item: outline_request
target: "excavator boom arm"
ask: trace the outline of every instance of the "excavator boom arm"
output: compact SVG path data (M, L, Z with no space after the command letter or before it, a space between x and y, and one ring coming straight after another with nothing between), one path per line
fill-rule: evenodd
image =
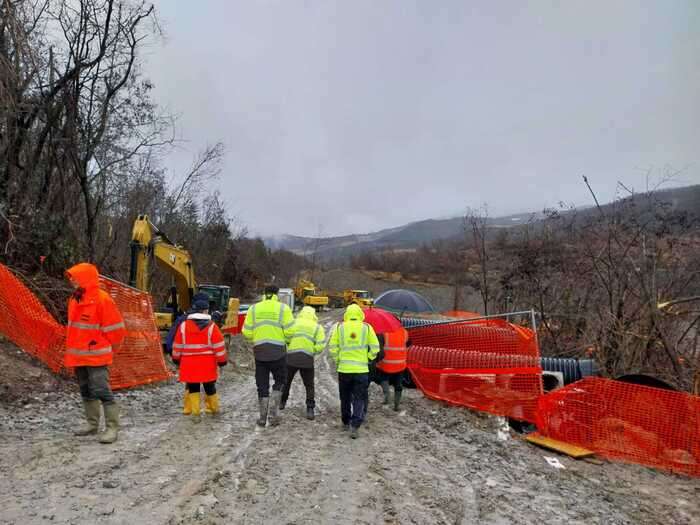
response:
M146 215L140 215L136 220L132 230L131 253L130 285L145 291L150 291L150 257L154 258L158 266L171 274L174 278L178 296L178 309L185 311L190 307L193 293L196 288L196 282L191 257L188 251L175 245L159 230L151 223Z

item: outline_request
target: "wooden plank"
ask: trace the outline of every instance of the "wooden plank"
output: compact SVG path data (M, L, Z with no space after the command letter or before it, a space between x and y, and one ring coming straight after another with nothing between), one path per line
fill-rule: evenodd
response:
M533 432L525 437L527 441L536 445L565 454L576 459L586 458L594 455L595 453L591 450L547 437L542 435L537 432Z

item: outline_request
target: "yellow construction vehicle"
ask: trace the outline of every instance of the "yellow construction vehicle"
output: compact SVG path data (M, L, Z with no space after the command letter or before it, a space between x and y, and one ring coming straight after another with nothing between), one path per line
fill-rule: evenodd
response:
M176 317L189 310L194 292L203 292L209 296L210 311L222 313L221 326L228 344L231 334L237 332L239 300L230 296L230 287L226 286L204 284L197 286L191 256L187 250L173 242L149 220L148 216L140 214L134 223L132 231L130 275L129 284L138 289L150 292L150 266L151 258L156 261L156 265L173 276L174 282L170 298L165 307L155 313L156 323L159 329L167 333Z
M316 286L310 281L301 278L294 289L295 299L297 301L305 306L311 306L317 309L328 306L329 298L317 291Z
M362 307L370 307L373 303L373 299L370 292L366 290L356 290L351 289L343 291L343 298L345 306L352 304L356 304Z
M373 299L370 292L365 290L360 290L348 289L341 292L326 290L321 293L329 298L329 306L332 308L339 308L346 307L351 304L356 304L364 308L371 306L373 303Z

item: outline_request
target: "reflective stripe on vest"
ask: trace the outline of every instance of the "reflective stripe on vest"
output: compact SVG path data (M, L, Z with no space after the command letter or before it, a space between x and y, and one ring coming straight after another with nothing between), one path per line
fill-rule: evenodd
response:
M82 356L103 355L112 352L112 346L105 347L93 350L83 350L72 348L67 348L65 353L69 354Z
M407 362L407 348L403 345L396 346L398 337L402 342L405 341L405 337L393 333L386 336L387 341L384 347L384 358L377 363L377 368L387 373L400 373L406 368Z
M286 329L290 328L293 324L293 322L287 325L283 325L284 310L284 304L279 302L280 306L278 321L268 320L263 320L256 323L255 314L255 305L252 306L250 310L251 312L251 319L252 323L249 327L250 330L254 330L255 328L265 326L269 326L282 329Z
M69 321L67 326L79 329L92 330L96 330L101 328L101 324L94 324L86 323L75 321Z
M222 357L226 354L224 341L217 343L212 343L212 337L215 325L212 321L210 324L207 333L207 343L196 343L190 344L186 343L186 327L187 319L181 323L179 327L182 339L182 343L177 343L173 344L173 349L184 350L206 349L206 351L194 352L174 352L175 356L200 356L213 355L217 357ZM223 350L215 351L220 348Z
M124 322L120 322L115 324L109 325L103 327L99 324L95 324L87 323L76 321L68 321L68 327L85 330L100 330L100 329L104 332L110 332L121 328L125 328Z
M288 355L297 353L301 353L314 357L314 352L304 349L297 349L295 350L288 350L287 353Z
M109 325L102 327L102 331L105 332L109 332L117 330L122 328L126 328L124 322L120 322L115 324Z

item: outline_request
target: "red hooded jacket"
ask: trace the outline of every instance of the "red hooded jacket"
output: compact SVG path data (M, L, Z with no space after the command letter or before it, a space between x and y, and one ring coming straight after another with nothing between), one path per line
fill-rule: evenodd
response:
M180 363L179 381L189 383L202 383L214 381L218 379L217 365L224 365L227 361L227 355L223 335L218 327L207 314L194 313L189 315L187 320L182 322L178 327L173 346L172 356L173 360Z

